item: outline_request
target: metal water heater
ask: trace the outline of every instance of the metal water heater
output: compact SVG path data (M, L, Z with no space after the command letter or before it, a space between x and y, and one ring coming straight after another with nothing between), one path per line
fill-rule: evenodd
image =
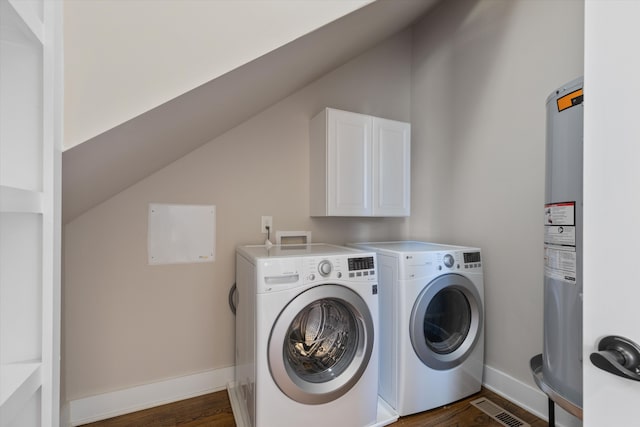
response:
M550 426L554 425L554 403L582 420L582 295L583 289L582 270L583 166L583 79L579 78L564 85L551 93L547 99L546 168L544 217L544 344L543 353L531 359L531 367L536 383L549 396L549 418Z

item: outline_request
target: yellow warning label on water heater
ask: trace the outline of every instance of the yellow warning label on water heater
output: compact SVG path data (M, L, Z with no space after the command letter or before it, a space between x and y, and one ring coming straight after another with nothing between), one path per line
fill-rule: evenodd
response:
M583 101L583 89L579 89L564 96L558 99L557 102L558 110L559 112L571 107L581 104Z

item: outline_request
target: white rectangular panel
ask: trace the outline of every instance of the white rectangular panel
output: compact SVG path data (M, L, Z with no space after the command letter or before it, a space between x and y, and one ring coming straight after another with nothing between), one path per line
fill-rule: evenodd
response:
M160 204L150 203L149 207L148 222L148 261L150 265L181 263L213 262L215 258L215 205L194 205Z

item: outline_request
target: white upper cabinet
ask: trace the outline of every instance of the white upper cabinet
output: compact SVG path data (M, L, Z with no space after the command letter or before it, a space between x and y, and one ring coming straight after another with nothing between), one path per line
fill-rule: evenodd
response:
M312 119L310 130L310 210L311 216L370 216L385 217L410 215L410 124L356 113L327 108Z

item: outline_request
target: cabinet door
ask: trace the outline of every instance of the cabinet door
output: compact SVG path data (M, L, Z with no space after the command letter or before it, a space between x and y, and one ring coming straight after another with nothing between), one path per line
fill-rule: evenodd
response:
M372 200L374 216L410 216L410 123L401 122L378 118L373 118L373 193Z
M327 214L337 216L372 216L371 147L372 125L372 118L365 115L337 110L329 109L327 126L328 130L327 141Z

